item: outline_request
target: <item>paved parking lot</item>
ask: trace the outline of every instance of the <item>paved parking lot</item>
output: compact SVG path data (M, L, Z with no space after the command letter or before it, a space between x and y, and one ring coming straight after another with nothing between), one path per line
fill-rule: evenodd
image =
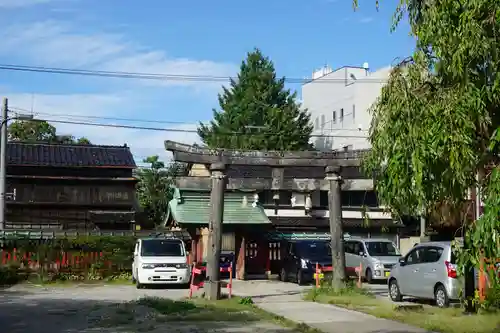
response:
M89 332L112 333L123 333L143 331L150 332L206 332L208 325L200 328L183 326L175 328L175 323L164 323L151 326L151 311L145 308L138 308L133 310L133 316L141 318L144 327L115 326L106 328L94 324L114 315L110 312L124 311L121 307L124 303L136 300L148 296L162 297L176 300L184 298L188 295L188 290L177 288L136 289L134 285L118 285L63 287L42 287L19 285L8 289L0 290L0 322L2 326L2 331L13 333L85 333ZM235 280L233 284L235 294L243 296L251 296L256 303L279 301L284 296L289 300L300 301L303 293L312 287L277 281L239 281ZM247 327L247 332L283 332L287 331L276 327L255 327ZM366 286L373 290L381 297L387 297L387 287L383 284ZM238 332L237 327L226 327L211 331L215 332Z
M115 285L99 286L59 287L53 288L31 287L23 285L7 289L0 290L0 323L2 332L17 333L133 333L141 332L160 333L170 332L185 333L223 332L230 333L279 333L290 332L290 330L265 322L253 322L243 325L239 322L189 322L167 321L155 311L145 306L125 302L134 301L146 296L154 296L172 299L180 299L188 296L188 289L143 289L137 290L134 285L126 286Z
M294 283L271 280L253 281L241 281L235 280L233 284L235 292L239 294L253 297L258 296L272 295L275 296L288 294L289 295L295 294L298 298L305 292L313 287L313 285L301 286ZM373 284L363 284L363 287L369 289L379 298L389 300L387 283L383 282Z

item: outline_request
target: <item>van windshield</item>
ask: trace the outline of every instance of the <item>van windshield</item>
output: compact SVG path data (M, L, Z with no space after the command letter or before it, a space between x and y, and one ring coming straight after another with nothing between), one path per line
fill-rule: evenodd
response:
M174 256L172 257L184 256L184 252L181 241L175 240L165 240L156 239L152 240L142 240L141 256L147 257L160 256Z
M370 256L401 256L401 255L398 249L396 248L392 242L385 241L381 241L377 242L375 241L365 242L367 250Z
M302 241L296 243L297 254L302 257L309 259L318 259L326 257L331 256L331 250L330 243L325 241Z

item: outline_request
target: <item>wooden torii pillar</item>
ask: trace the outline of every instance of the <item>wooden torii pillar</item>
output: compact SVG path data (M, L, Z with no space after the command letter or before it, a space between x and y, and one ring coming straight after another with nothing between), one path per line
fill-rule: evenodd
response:
M209 299L220 299L220 289L218 263L221 248L224 196L225 189L238 190L259 189L312 191L322 189L329 189L330 229L332 236L332 260L335 280L343 280L345 276L345 263L342 242L342 224L341 191L344 187L354 188L358 186L365 190L373 190L373 180L366 180L361 184L351 181L342 181L341 174L342 167L351 166L360 167L360 158L365 151L320 152L316 151L283 152L273 151L246 151L219 149L212 149L188 145L168 140L164 142L166 150L172 152L175 161L194 164L210 165L211 179L202 176L197 179L187 176L177 180L178 186L185 188L211 188L211 208L209 228L211 235L209 254L207 262L208 289L206 294ZM254 179L227 179L224 172L229 165L264 166L273 167L272 180ZM311 166L325 168L325 178L323 182L316 179L284 180L284 167Z

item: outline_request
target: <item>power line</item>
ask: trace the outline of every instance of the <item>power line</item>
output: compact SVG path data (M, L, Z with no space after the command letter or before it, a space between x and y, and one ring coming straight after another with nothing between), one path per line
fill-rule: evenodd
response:
M38 115L53 117L57 117L69 119L73 118L88 119L108 120L117 121L123 121L143 123L154 123L165 124L188 125L193 125L193 123L178 121L154 120L149 119L133 118L107 117L102 116L80 115L63 114L59 114L39 112L34 112ZM365 130L360 130L357 128L347 129L349 128L340 128L338 129L333 129L333 131L367 131ZM10 109L19 111L28 112L32 112L29 110L17 107L10 107ZM47 119L48 122L53 120Z
M171 124L186 125L191 123L177 121L155 120L147 119L131 118L109 117L99 116L85 115L63 114L51 113L37 112L33 112L39 115L59 117L70 118L93 119L105 120L122 121L134 122L147 123L152 123ZM10 107L10 109L15 110L26 112L32 112L26 109L15 107Z
M74 75L100 77L131 79L144 79L149 80L197 82L227 82L237 77L223 76L201 75L168 74L131 72L112 71L90 70L74 69L51 67L32 66L0 64L0 70L27 72L46 73L53 74ZM348 81L352 81L345 78L329 78L311 79L285 78L285 82L290 83L342 83L344 84ZM386 83L387 79L380 79L364 77L358 80L353 80L359 83Z
M77 121L55 120L51 120L49 119L45 121L56 123L89 126L101 127L108 128L117 128L128 129L141 130L156 131L176 133L199 133L196 129L167 128L153 127L139 126L131 125L109 124L91 122ZM367 136L343 135L334 135L316 134L312 134L311 137L327 137L350 138L367 138ZM226 133L217 133L220 135L239 135L254 136L258 133L232 132ZM265 134L270 135L274 134L277 135L281 135L281 133L274 132L264 132Z

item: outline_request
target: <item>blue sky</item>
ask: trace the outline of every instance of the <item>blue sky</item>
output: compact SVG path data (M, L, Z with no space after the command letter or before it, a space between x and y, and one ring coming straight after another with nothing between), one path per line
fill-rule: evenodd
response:
M247 51L257 46L274 61L278 74L292 78L302 78L311 75L312 70L327 64L334 68L346 65L360 66L367 61L374 70L391 64L395 58L409 56L414 45L405 24L394 33L390 33L391 16L398 0L383 0L379 11L375 11L375 0L360 1L361 8L354 13L351 0L256 0L247 2L223 0L206 1L198 0L171 1L163 0L0 0L1 41L0 64L7 64L152 73L197 75L230 76L235 74ZM165 82L0 71L0 94L8 97L13 108L32 110L38 117L46 119L95 121L107 123L169 128L194 129L197 122L211 119L212 107L217 107L217 94L222 83L206 82ZM197 139L195 134L94 127L64 124L55 124L60 134L85 135L98 144L129 144L138 159L153 154L165 155L162 141L170 139L191 143ZM89 116L131 118L150 120L179 122L183 124L129 122L84 118ZM290 88L300 91L300 84L291 84Z

